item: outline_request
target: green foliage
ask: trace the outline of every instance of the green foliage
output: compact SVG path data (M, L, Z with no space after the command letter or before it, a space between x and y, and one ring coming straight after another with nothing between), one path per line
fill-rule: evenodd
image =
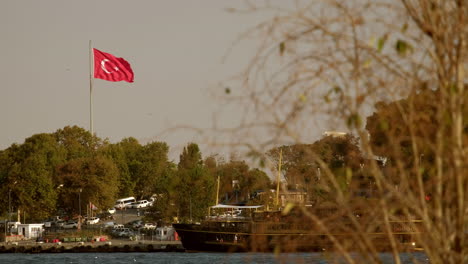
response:
M411 94L406 98L388 103L384 102L378 102L375 106L376 110L372 115L367 118L366 128L370 135L370 141L374 154L388 158L388 175L394 175L398 179L398 174L391 171L398 171L397 164L394 162L398 160L405 170L409 173L413 172L415 167L415 146L417 147L419 156L417 159L420 167L428 168L421 171L417 168L422 174L425 180L430 180L436 171L433 165L435 155L433 142L437 142L437 136L438 130L443 132L443 137L448 140L453 136L449 133L453 123L452 116L449 111L441 102L443 100L440 90L432 90L422 86L419 90ZM465 132L468 132L468 122L465 118L462 125ZM464 116L468 116L468 107L464 104L463 109ZM464 133L464 141L468 143L468 133ZM464 96L468 99L468 91ZM448 92L451 86L447 87ZM442 117L438 119L438 114ZM447 163L452 162L447 159Z
M46 216L55 211L56 197L56 192L54 182L54 177L55 167L64 160L66 154L63 148L57 144L53 136L49 134L37 134L25 140L25 143L21 145L13 145L9 148L3 151L0 157L0 171L2 172L0 177L2 194L10 194L12 207L14 211L18 209L27 213L29 218L37 219ZM8 209L6 203L2 209L7 212Z
M118 169L120 173L119 182L119 186L118 197L125 197L134 196L133 192L135 187L135 183L132 179L127 158L127 153L124 148L121 144L112 144L103 149L99 152L113 160Z
M378 39L377 48L377 49L380 53L383 49L388 38L388 36L386 33L384 36Z
M197 144L192 143L185 147L180 157L180 158L174 184L174 199L178 209L178 216L183 221L198 220L203 219L207 212L208 207L213 204L215 195L214 191L215 183L214 179L207 169L203 165L201 153Z
M79 213L79 200L81 200L81 209L86 208L86 204L91 203L102 209L109 208L113 206L118 189L118 181L119 171L115 164L108 158L97 154L96 156L71 160L60 166L58 172L58 176L63 186L60 193L60 199L63 207L72 210L71 213Z
M415 138L422 151L429 151L428 142L434 142L439 124L436 117L438 98L438 91L423 89L418 93L414 93L407 98L389 103L379 102L375 105L376 111L372 115L367 118L366 128L370 135L370 143L372 144L374 153L380 156L384 156L392 160L400 159L407 162L407 166L411 167L412 161L412 153L413 153L410 135L410 126L413 126ZM411 115L412 123L406 118ZM425 153L426 158L432 155Z
M260 190L266 191L270 188L271 182L268 176L262 171L258 169L250 169L248 165L243 161L232 160L227 163L218 164L215 175L220 177L220 181L219 202L229 204L248 201L254 192ZM237 184L233 185L233 181L237 181Z
M290 189L297 189L307 191L309 198L312 202L323 199L328 199L327 195L333 196L333 192L329 186L331 186L324 174L326 169L317 161L321 161L326 165L327 169L331 171L343 190L347 188L352 178L353 174L360 170L360 164L364 162L363 156L358 146L358 139L350 134L342 137L327 136L311 144L299 144L281 147L283 154L283 159L282 172L287 182ZM277 164L279 161L279 148L274 148L267 153Z
M405 23L402 25L401 32L404 33L407 31L409 25L407 24L409 23Z
M166 143L160 142L154 142L143 146L138 156L138 160L139 162L134 175L132 177L135 182L136 180L136 187L134 192L137 196L141 198L150 196L157 190L158 186L158 182L160 177L164 172L168 165L168 156L167 156L169 149Z
M362 125L362 121L360 115L356 113L354 113L349 116L348 116L347 120L347 124L348 128L360 128Z
M0 191L7 197L10 193L13 211L19 209L26 212L28 219L42 220L47 217L54 215L63 210L71 216L76 216L81 211L82 215L86 213L86 204L91 203L103 210L113 206L115 199L124 196L134 196L148 199L151 195L157 199L150 210L150 219L171 223L177 215L182 221L202 219L206 215L208 207L215 203L217 175L222 175L222 192L232 194L232 180L239 180L237 192L239 200L247 200L252 192L269 188L270 182L268 176L262 171L250 168L242 161L231 161L227 163L218 164L214 157L208 158L204 163L198 145L192 143L186 146L180 156L180 161L177 165L167 160L169 148L165 142L152 142L142 146L135 138L127 138L115 144L110 144L96 137L92 137L89 132L76 126L66 127L49 134L36 134L25 140L23 144L14 144L7 149L0 151ZM8 211L7 203L1 203L0 211L4 213Z
M67 126L62 129L57 130L54 135L58 144L63 147L67 150L67 160L78 158L86 157L91 155L93 151L103 144L99 138L93 136L86 130L77 126L69 127L71 126Z
M279 45L279 51L280 55L284 55L283 54L285 50L285 43L283 42L282 41Z
M399 39L399 41L398 39L395 45L395 48L398 54L402 56L406 55L407 53L412 52L413 48L409 43L403 40Z

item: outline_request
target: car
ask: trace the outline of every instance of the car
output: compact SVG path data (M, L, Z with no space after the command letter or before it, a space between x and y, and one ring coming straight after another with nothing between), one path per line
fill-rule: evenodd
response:
M110 231L114 236L116 236L121 232L127 229L129 230L128 228L120 227L124 225L114 225Z
M131 202L133 203L126 204L125 207L127 209L136 208L136 205L139 203L135 202Z
M54 225L57 227L63 227L67 222L63 220L59 220L55 222L53 222L53 226Z
M107 229L115 228L113 227L116 225L115 222L111 221L106 222L102 223L102 228Z
M100 219L97 217L89 217L91 218L87 218L85 223L88 225L98 224L96 223L98 223Z
M110 214L114 214L116 211L116 209L114 208L110 208L106 211Z
M126 224L126 226L130 227L134 229L137 229L143 226L143 221L141 220L136 220L132 221Z
M62 226L65 229L74 229L78 227L78 222L76 221L70 221L66 223Z
M128 206L135 201L136 203L136 199L133 197L128 197L126 198L118 199L115 204L114 207L115 208L118 210L121 210L127 208L132 208Z
M53 226L58 226L57 223L57 222L61 222L61 226L62 225L66 222L64 221L58 216L54 216L54 217L49 218L43 221L44 224L44 228L45 227L49 228Z
M156 224L150 223L146 223L140 228L147 229L156 229L157 225L156 227Z
M122 224L115 224L113 227L114 231L116 229L122 229L126 227Z
M135 235L135 233L129 229L128 228L124 228L122 231L117 234L117 236L122 237L130 237Z
M150 204L150 202L146 200L140 200L136 202L131 204L132 207L130 208L137 208L137 209L141 208L145 208L149 206Z
M96 215L96 217L98 217L101 221L106 220L114 220L114 215L113 215L106 211L106 212L101 213Z
M120 227L115 227L117 226L121 226L119 225L115 225L110 232L114 235L117 236L119 236L120 233L125 232L129 232L132 231L128 228Z

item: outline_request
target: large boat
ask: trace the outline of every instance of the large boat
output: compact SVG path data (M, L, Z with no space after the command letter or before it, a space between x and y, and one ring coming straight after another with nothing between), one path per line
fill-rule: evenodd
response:
M381 215L380 204L370 199L362 199L358 198L349 203L351 206L346 207L328 202L307 206L300 202L305 199L298 199L299 203L280 204L280 177L282 154L280 150L275 206L279 210L270 210L261 206L243 206L218 204L210 208L210 213L205 220L199 223L178 223L172 224L180 238L185 249L189 251L240 252L290 252L335 250L338 244L341 250L369 250L364 248L368 246L377 251L389 251L396 248L400 250L417 250L416 238L421 230L420 220L410 219L402 215L390 219ZM216 203L218 202L220 180L218 176L218 189Z
M418 233L419 220L397 220L388 222L391 230L384 228L384 224L375 216L356 215L354 220L358 220L357 226L364 227L362 232L357 232L355 228L356 224L348 217L340 213L335 208L328 206L313 208L297 208L288 212L263 210L262 206L215 205L211 207L211 212L223 210L223 214L213 213L202 222L189 224L178 223L173 225L181 239L184 248L189 251L228 252L296 252L334 250L337 243L351 250L360 243L353 243L358 239L367 239L377 251L389 251L392 247L389 236L393 237L393 247L397 246L400 250L416 250L415 237ZM325 224L326 228L317 223L321 222Z

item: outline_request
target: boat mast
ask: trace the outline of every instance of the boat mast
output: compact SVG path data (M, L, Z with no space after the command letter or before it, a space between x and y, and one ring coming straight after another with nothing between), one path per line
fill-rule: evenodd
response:
M280 149L279 162L278 167L277 182L276 199L276 208L279 209L279 199L280 181L281 168L282 158L282 149Z
M216 201L216 205L219 204L219 197L220 181L220 177L218 174L217 182L217 186Z
M217 186L216 199L216 204L214 205L218 205L219 203L219 195L220 181L220 177L218 174L217 182ZM211 207L208 207L208 216L211 216Z

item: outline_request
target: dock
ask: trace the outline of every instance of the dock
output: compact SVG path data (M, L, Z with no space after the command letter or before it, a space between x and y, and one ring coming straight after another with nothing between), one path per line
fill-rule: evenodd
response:
M138 241L116 240L109 240L111 241L99 242L80 242L64 243L60 242L56 243L47 243L28 241L24 241L12 243L0 243L0 253L27 253L31 254L40 253L103 253L126 252L186 252L180 241Z

